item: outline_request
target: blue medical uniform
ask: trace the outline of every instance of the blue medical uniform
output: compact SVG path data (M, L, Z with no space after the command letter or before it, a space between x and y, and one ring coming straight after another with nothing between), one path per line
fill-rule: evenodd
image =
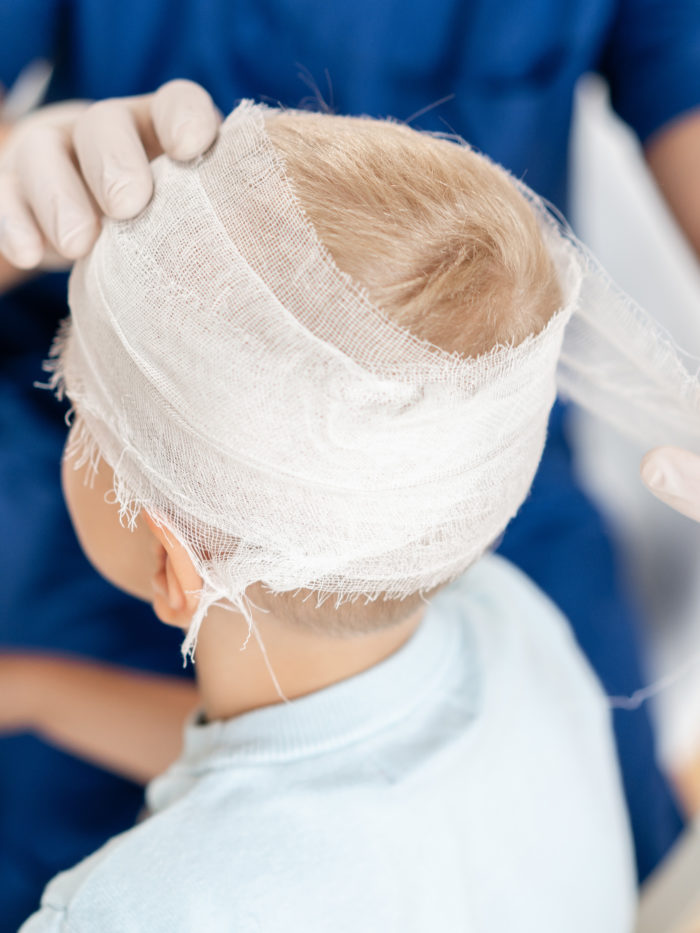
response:
M394 116L426 129L454 131L508 167L556 204L565 207L567 150L574 83L583 72L600 70L610 79L615 107L645 141L658 127L700 103L700 4L695 0L438 0L408 3L398 0L121 0L0 0L0 80L8 86L26 63L41 56L56 62L49 98L119 96L147 92L173 77L188 77L207 87L224 113L243 95L296 106L321 96L336 112ZM111 589L89 570L73 542L59 497L57 474L63 430L59 405L32 388L56 321L65 311L65 279L53 276L6 295L0 306L0 515L1 531L0 639L6 644L66 650L125 664L175 671L179 659L169 631L153 622L149 611ZM623 592L604 523L574 483L562 409L554 411L549 445L531 495L506 535L502 550L551 594L571 620L582 645L610 693L631 692L645 681L636 640L634 607ZM141 799L138 789L23 736L0 743L0 929L9 929L34 908L44 881L132 821ZM647 711L618 714L616 728L641 877L659 861L679 832L682 823L669 789L657 768Z

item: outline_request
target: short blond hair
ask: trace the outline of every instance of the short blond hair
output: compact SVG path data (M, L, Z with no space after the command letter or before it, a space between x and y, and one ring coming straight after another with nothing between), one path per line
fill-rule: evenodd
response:
M342 270L364 285L373 301L408 330L442 348L472 357L499 343L515 343L540 330L560 304L561 295L554 267L542 240L535 215L505 171L465 145L417 131L395 122L294 111L274 111L267 121L267 132L286 161L289 177L318 234Z
M542 240L535 215L506 172L466 146L394 122L279 109L268 114L265 125L272 142L284 158L290 182L318 234L341 270L363 285L374 302L407 330L445 350L471 357L490 350L495 344L516 344L542 328L561 304L561 293L554 266ZM357 601L338 606L332 596L320 605L313 594L303 591L270 597L287 620L305 627L344 635L378 630L400 621L415 611L423 595L417 593L402 600Z

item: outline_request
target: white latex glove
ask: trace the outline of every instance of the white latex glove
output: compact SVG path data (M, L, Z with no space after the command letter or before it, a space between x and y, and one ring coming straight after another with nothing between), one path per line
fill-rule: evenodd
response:
M140 213L152 197L153 182L148 161L163 152L180 161L188 161L207 150L216 137L221 118L208 93L201 86L181 79L164 84L156 93L139 97L110 99L94 103L76 101L43 107L15 123L0 150L0 252L14 266L21 269L65 267L88 252L99 235L101 214L117 219L128 219Z
M696 521L700 521L700 457L685 449L670 447L660 447L648 452L642 460L641 475L643 482L656 497L682 514Z

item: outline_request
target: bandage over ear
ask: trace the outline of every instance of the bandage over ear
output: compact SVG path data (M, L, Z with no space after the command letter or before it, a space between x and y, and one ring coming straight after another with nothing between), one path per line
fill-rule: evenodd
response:
M195 164L181 165L162 157L154 162L155 196L143 215L130 222L107 222L92 253L76 265L70 283L71 322L56 342L53 385L64 388L81 415L72 442L78 462L101 455L115 472L115 497L130 520L143 508L172 531L187 548L205 584L184 650L191 650L199 623L213 601L226 600L245 611L245 588L259 580L275 592L306 588L336 599L399 597L430 589L462 572L500 535L525 498L540 459L557 382L569 396L651 443L668 442L671 427L697 438L700 434L700 388L659 328L614 287L592 259L531 191L519 185L537 215L566 300L544 329L516 346L499 346L476 359L447 354L396 325L372 303L363 288L338 269L298 203L281 158L265 132L265 108L244 102L226 119L216 146Z

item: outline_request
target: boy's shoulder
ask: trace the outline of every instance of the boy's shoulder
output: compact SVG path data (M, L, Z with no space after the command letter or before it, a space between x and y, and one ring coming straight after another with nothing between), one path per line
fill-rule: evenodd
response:
M487 554L437 596L434 604L437 611L454 611L458 608L493 646L502 648L514 638L520 643L545 644L554 650L579 654L571 626L561 611L530 577L508 560L496 554Z
M44 892L40 911L28 920L19 933L161 933L232 933L271 933L301 929L317 932L394 929L391 918L392 898L387 899L377 853L376 824L356 825L350 837L340 836L343 819L337 793L318 798L313 814L303 793L289 793L252 795L250 801L231 806L231 794L225 785L217 800L216 778L212 779L203 804L199 793L189 796L117 837L72 869L56 876ZM352 881L348 884L347 867L355 867ZM386 907L387 917L378 916Z
M609 718L609 707L601 685L578 644L568 619L534 581L508 560L496 554L487 554L435 598L435 609L447 613L462 612L475 632L482 669L495 690L502 680L515 680L530 687L534 678L539 680L542 691L568 698L574 704L584 703L590 710L597 709L605 719Z
M104 846L72 868L57 875L44 890L39 911L27 920L19 933L128 933L147 930L151 933L170 933L199 930L215 933L233 930L254 933L265 929L247 905L254 905L257 897L264 898L264 891L246 892L247 875L235 877L237 865L257 866L261 880L265 875L258 850L261 844L244 832L243 838L232 838L226 834L221 812L215 807L192 806L192 801L187 797L164 811L153 815L129 830L109 840ZM222 913L222 888L226 898L226 911Z
M554 626L568 630L568 624L561 612L537 584L513 563L497 554L489 553L483 557L464 574L450 585L444 592L458 594L472 605L478 605L484 613L496 615L505 619L527 618L547 627Z
M164 931L221 930L252 933L301 928L312 931L428 929L394 915L407 898L396 895L402 879L409 878L414 903L433 903L438 889L445 897L460 886L447 872L443 853L458 839L478 839L486 785L502 807L509 798L506 777L516 756L522 773L533 756L532 788L546 786L541 761L549 754L551 776L545 799L556 791L551 746L573 741L572 757L580 753L589 768L606 757L603 694L576 647L567 622L533 582L504 559L489 555L433 599L428 622L450 666L431 668L425 640L413 644L421 686L433 677L440 686L418 703L418 712L331 755L319 752L300 769L290 762L226 757L226 749L185 769L180 782L176 765L168 785L180 789L146 821L118 837L73 870L57 877L46 890L43 910L21 933ZM422 899L416 888L426 884L425 858L414 854L407 827L420 842L428 863L441 867ZM496 816L482 828L482 835L519 823L518 807L510 815ZM446 824L444 811L450 813L452 831L441 835L435 828ZM365 679L339 688L354 691Z

